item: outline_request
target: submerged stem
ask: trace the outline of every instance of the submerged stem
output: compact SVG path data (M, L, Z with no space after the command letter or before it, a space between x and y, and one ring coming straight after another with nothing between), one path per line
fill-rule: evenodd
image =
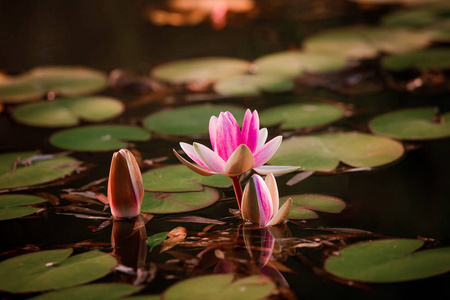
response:
M235 192L236 197L239 209L240 210L241 210L242 196L242 190L239 179L239 176L234 176L232 177L231 178L233 183L233 187Z

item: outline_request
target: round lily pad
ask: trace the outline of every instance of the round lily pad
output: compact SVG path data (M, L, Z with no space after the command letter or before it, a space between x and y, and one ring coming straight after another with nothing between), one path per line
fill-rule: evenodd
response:
M31 165L19 165L15 168L15 163L18 158L24 160L29 158L36 154L35 152L17 152L13 153L0 154L0 189L7 189L19 187L31 186L49 182L70 174L78 167L78 161L70 157L65 157L65 156L31 162Z
M199 191L203 191L203 185L221 188L231 187L232 183L231 179L224 175L202 176L192 171L185 166L180 164L181 165L176 165L150 170L142 174L144 189L149 191L166 192L176 192Z
M261 124L265 126L273 126L281 123L281 129L299 129L328 124L338 120L344 116L344 110L338 107L332 105L317 103L294 103L270 108L265 110L260 113Z
M244 108L230 105L222 105L200 104L161 111L150 115L144 120L144 127L152 131L163 134L172 135L184 136L200 134L207 134L209 121L212 115L218 116L221 112L230 111L234 116L238 122L242 122L245 112Z
M72 253L72 249L65 249L61 250L50 250L31 253L19 256L0 262L0 273L9 275L3 277L0 283L0 290L15 293L20 293L42 291L65 288L89 282L101 278L110 272L112 267L116 265L116 261L111 255L94 250L73 256L69 257Z
M325 212L330 213L338 213L342 211L346 206L345 202L338 198L330 196L317 194L303 194L299 195L295 195L285 196L280 199L280 208L287 199L292 198L293 201L291 210L288 216L288 219L313 219L318 217L315 211Z
M401 71L410 69L429 70L444 70L450 68L450 48L432 48L400 55L389 56L385 57L382 61L382 66L386 69L393 71Z
M160 65L154 68L151 72L151 76L161 80L173 83L209 82L213 82L219 79L225 78L229 76L246 73L250 64L248 61L233 58L221 57L205 57L203 58L195 58L175 61Z
M272 93L289 91L294 88L294 83L290 79L275 75L264 74L262 75L254 75L246 74L244 75L239 75L226 78L217 81L214 85L214 89L217 93L230 96L255 96L261 94L261 92L270 92Z
M122 102L114 98L99 96L87 97L67 98L44 102L25 104L15 109L12 115L15 120L19 122L27 125L43 127L65 127L78 125L81 119L92 122L101 122L117 116L123 112L125 108Z
M433 249L414 252L423 245L423 241L410 239L391 239L387 240L370 241L356 244L339 251L339 255L329 257L325 262L325 269L333 275L347 279L368 282L380 283L399 282L420 279L438 275L450 271L450 247Z
M55 146L64 149L80 151L102 151L115 150L127 147L127 141L145 141L150 139L150 133L141 128L132 126L118 125L93 125L64 130L53 134L50 138L50 143Z
M3 102L20 102L30 100L37 99L52 91L61 96L76 96L83 95L100 91L106 88L107 84L107 76L102 72L84 67L70 66L49 66L47 67L41 67L30 70L29 72L18 76L5 77L0 80L0 100Z
M192 211L204 208L213 204L219 199L219 194L215 189L206 187L202 191L198 192L168 193L157 193L145 192L141 207L141 211L146 213L159 214L178 213Z
M276 75L290 78L298 76L304 72L319 73L332 72L342 70L346 68L348 64L346 59L341 57L326 55L318 53L309 53L297 51L284 51L263 56L254 61L255 66L256 65L258 74L264 74Z
M447 113L440 116L440 122L436 115L436 109L432 107L425 107L423 108L418 108L401 110L387 113L373 119L369 124L369 126L374 133L388 136L399 139L412 140L417 140L436 139L450 137L450 113Z
M120 299L125 296L132 294L141 290L142 287L126 284L120 283L101 283L97 284L93 284L81 286L74 287L50 292L30 299L37 300L49 300L72 299L97 300L107 300Z
M379 27L345 27L331 30L308 38L304 43L305 50L308 52L329 54L352 59L367 59L376 57L381 52L397 54L418 50L428 46L432 41L432 34L418 31L414 31L407 28Z
M46 200L42 198L31 195L13 194L11 195L0 195L0 220L4 220L17 218L32 214L38 210L38 208L30 207L26 206L29 205L45 202Z
M352 167L375 167L390 163L401 157L404 152L404 146L399 142L385 137L359 133L338 133L334 134L315 135L291 138L282 142L281 146L269 162L274 165L300 165L304 170L319 171L332 171L337 167L340 161Z
M166 300L195 300L199 299L232 300L241 300L239 299L253 300L262 299L267 297L274 291L276 286L268 277L260 276L253 276L247 277L233 281L233 274L216 274L214 275L200 276L182 281L168 288L163 294L163 298Z
M39 83L34 80L27 75L22 75L22 76L0 77L0 102L6 103L10 103L21 102L32 100L37 100L41 98L44 94L39 87Z

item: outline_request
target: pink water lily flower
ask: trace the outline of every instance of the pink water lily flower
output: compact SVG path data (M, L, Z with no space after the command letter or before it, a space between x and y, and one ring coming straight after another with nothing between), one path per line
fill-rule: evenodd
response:
M175 151L174 152L181 162L194 171L202 175L207 176L215 174L224 174L229 177L237 176L253 168L258 168L262 166L272 157L279 147L282 140L282 136L278 136L266 143L268 132L266 128L260 129L259 118L256 110L252 112L247 108L243 122L242 131L233 115L229 112L221 112L219 117L211 116L209 124L209 133L212 149L198 143L192 145L181 142L180 145L184 151L198 166L187 161L183 158Z
M275 178L270 172L264 181L258 174L253 175L247 184L243 192L241 213L244 220L247 220L253 223L259 224L263 227L275 225L285 222L292 206L292 200L290 197L279 210L279 199L278 190Z
M144 194L142 176L139 167L133 154L128 149L122 149L119 151L114 153L112 158L109 176L107 197L110 205L112 214L116 218L132 218L138 216L140 213L140 208Z

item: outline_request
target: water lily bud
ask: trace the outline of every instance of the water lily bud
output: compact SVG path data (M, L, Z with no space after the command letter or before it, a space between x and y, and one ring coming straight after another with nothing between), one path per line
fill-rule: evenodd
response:
M112 213L115 218L132 218L138 216L140 212L140 208L144 193L141 172L134 156L128 149L122 149L119 151L114 153L111 164L108 185L108 199Z
M253 175L247 184L244 190L242 202L242 207L241 211L243 219L254 223L259 224L263 227L275 225L285 222L292 206L292 199L287 200L280 209L278 209L279 203L279 198L277 185L273 174L269 173L265 180L257 174Z

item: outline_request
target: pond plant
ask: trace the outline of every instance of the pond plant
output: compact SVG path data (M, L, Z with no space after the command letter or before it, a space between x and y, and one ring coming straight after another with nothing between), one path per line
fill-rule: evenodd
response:
M8 28L0 56L15 58L4 60L0 77L0 122L3 142L0 157L0 299L163 299L168 300L229 299L379 299L383 298L410 299L425 290L431 298L447 298L450 266L450 238L447 228L450 188L448 181L450 134L449 91L450 83L450 5L448 1L394 0L278 1L252 1L251 13L236 16L226 4L244 1L208 0L195 2L212 7L230 27L210 28L205 24L186 28L172 22L160 27L136 21L134 10L148 1L116 3L105 10L102 1L91 2L89 14L79 14L81 22L61 23L58 15L67 5L59 4L49 9L36 9L40 5L1 5L0 20L15 25ZM145 34L157 34L157 47L148 47L146 36L133 34L134 26L153 26ZM95 37L105 42L102 51L94 51L78 62L77 48L84 53ZM114 20L114 27L124 29L117 35L104 35L105 30L97 26L107 20ZM62 36L68 26L72 43L60 43L60 38L43 43L47 37ZM13 43L15 36L26 36L26 55ZM194 1L159 1L162 9ZM41 33L40 28L56 28L43 34L21 34L20 29L34 27L30 33ZM11 20L15 8L20 8L20 27ZM81 23L91 31L76 36ZM90 66L58 65L63 61ZM165 16L177 21L177 10ZM196 14L183 15L194 24ZM131 70L117 69L118 64Z

